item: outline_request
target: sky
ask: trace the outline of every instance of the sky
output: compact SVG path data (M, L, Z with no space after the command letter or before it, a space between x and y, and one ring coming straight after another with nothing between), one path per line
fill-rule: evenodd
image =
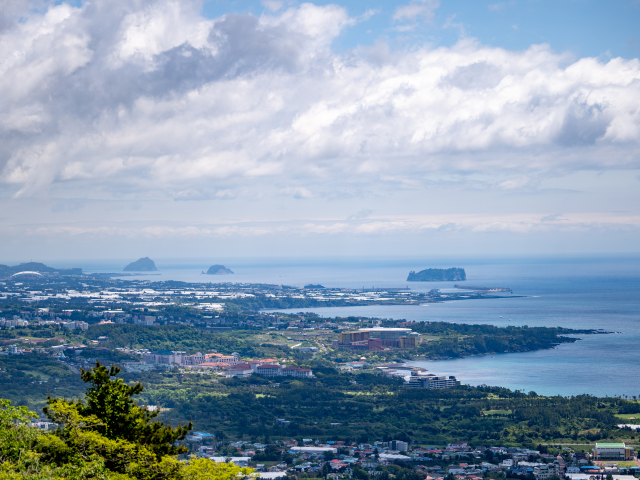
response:
M620 254L640 251L640 0L548 0L410 0L403 2L364 0L307 3L283 0L243 1L96 0L88 1L4 0L0 27L0 262L153 257L163 258L288 256Z

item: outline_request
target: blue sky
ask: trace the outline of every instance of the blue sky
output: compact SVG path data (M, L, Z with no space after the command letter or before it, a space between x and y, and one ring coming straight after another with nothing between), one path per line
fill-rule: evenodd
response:
M286 0L239 1L159 0L94 0L85 3L39 0L9 0L0 13L0 240L4 250L0 263L22 260L105 257L206 257L214 250L218 256L349 255L448 254L514 254L613 253L640 252L640 66L638 40L640 1L520 0L501 2L428 0L396 2L298 2Z
M351 15L357 17L371 10L377 11L371 18L345 31L335 42L337 49L348 49L370 44L380 37L403 44L422 44L426 42L436 45L451 46L457 42L462 28L465 35L479 39L483 44L515 50L526 50L531 44L548 43L555 51L570 51L580 57L620 56L633 59L640 55L640 2L636 0L519 0L495 1L473 0L441 0L432 22L424 22L411 32L396 32L398 24L392 18L398 2L382 1L352 0L340 2L321 1L313 3L320 5L337 3L346 7ZM231 12L245 12L259 15L268 10L261 2L240 0L232 1L214 0L204 3L202 11L205 16L212 18ZM286 9L287 2L282 2Z

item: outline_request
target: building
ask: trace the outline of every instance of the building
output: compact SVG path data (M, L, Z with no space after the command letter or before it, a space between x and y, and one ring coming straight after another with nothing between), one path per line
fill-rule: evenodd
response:
M635 450L631 447L626 447L625 443L596 443L596 447L593 449L594 455L594 460L617 460L630 461L635 459Z
M366 341L370 338L370 331L363 331L341 332L339 335L339 344L343 345L347 345L353 342L357 342Z
M175 364L188 367L200 365L207 362L213 361L205 355L199 352L192 355L188 355L183 351L174 351L162 350L164 351L148 352L143 354L143 358L146 363L165 364ZM218 357L221 358L230 359L236 364L238 360L234 357ZM220 362L224 364L229 362Z
M238 363L234 365L230 365L227 371L230 376L239 377L245 377L249 376L253 374L253 370L249 364L245 363Z
M72 321L63 324L64 327L70 329L75 329L88 330L88 323L83 321Z
M329 447L292 447L291 450L296 453L318 454L322 455L326 452L331 452L337 455L337 448Z
M183 364L183 359L186 355L186 352L182 351L176 351L160 350L162 351L151 352L143 354L143 360L147 363L176 364L181 365Z
M537 480L545 480L551 477L556 476L562 477L562 473L560 468L558 464L554 463L548 464L535 466L533 470L533 474Z
M28 423L30 427L34 427L45 431L55 430L58 428L58 424L56 423L49 422L45 421L35 421L35 422Z
M469 450L469 446L467 442L461 441L463 442L458 442L452 443L447 445L447 449L458 451L465 451ZM510 466L513 466L513 460L510 461L512 462Z
M383 347L408 348L417 348L420 341L420 335L408 328L397 328L373 327L371 328L359 330L363 332L368 331L370 339L378 339Z
M4 318L0 318L0 326L11 327L19 327L28 326L28 321L19 318L15 318L12 320L8 320Z
M394 451L408 451L409 447L409 446L408 442L406 442L398 440L394 440L388 443L390 443L390 449Z
M170 365L166 364L160 364L140 362L123 362L123 367L126 372L134 372L138 373L141 372L154 371L162 368L161 365L163 365L170 368Z
M305 377L312 377L312 370L303 368L293 367L282 367L282 376Z
M207 359L203 353L197 352L196 354L185 356L182 359L182 365L187 366L193 366L201 364L207 361Z
M270 377L281 376L282 372L281 373L282 368L280 365L266 364L257 365L255 373L266 377Z
M221 362L205 362L198 365L197 366L198 368L214 370L224 370L229 368L230 366L229 364Z
M295 350L303 352L316 352L319 350L318 347L308 346L306 347L291 347L296 349Z
M369 364L365 361L356 361L352 362L346 362L346 365L351 368L358 369L362 369Z
M423 375L419 375L418 372L412 372L409 381L405 383L405 386L413 388L420 388L439 389L455 387L461 384L460 383L455 376L437 376L433 374Z
M219 362L226 363L232 365L239 363L237 356L228 355L224 355L217 353L210 353L205 355L206 359L203 361L210 362Z
M411 336L402 336L399 338L400 344L400 348L407 349L414 349L418 347L418 336L414 335L409 335Z
M349 347L358 350L381 350L386 347L413 349L417 347L420 341L420 335L414 332L409 328L398 328L372 327L350 332L343 332L339 334L338 346Z
M246 467L251 459L251 457L228 457L212 456L208 459L220 463L232 463L238 466L242 467Z
M312 377L312 371L309 369L300 368L296 367L285 367L278 364L261 364L256 366L255 373L267 377L289 376L298 377Z

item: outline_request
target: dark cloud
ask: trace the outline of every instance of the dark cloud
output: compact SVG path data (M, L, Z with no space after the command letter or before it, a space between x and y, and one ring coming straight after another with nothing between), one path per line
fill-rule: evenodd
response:
M587 145L593 145L597 140L602 138L606 132L611 120L605 112L606 106L599 104L588 104L585 102L576 102L568 107L561 129L558 131L557 142L561 145L568 147Z
M448 85L465 90L483 89L494 88L499 84L503 77L501 70L494 65L484 62L478 62L470 65L458 67L450 74L443 78L441 85Z

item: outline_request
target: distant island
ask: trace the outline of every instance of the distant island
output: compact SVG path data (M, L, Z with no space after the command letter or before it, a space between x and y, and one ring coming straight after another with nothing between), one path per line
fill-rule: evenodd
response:
M205 274L212 275L224 275L231 274L235 273L232 270L228 269L223 265L212 265Z
M23 272L33 272L64 275L83 275L82 268L71 268L57 269L38 262L29 262L25 263L22 263L16 266L0 265L0 277L6 277Z
M122 271L133 271L137 272L148 271L157 271L154 261L147 257L145 257L138 260L127 265Z
M325 287L320 284L309 284L304 286L304 289L325 289Z
M408 276L407 281L466 281L466 274L464 268L460 268L438 269L430 268L417 272L411 271Z

